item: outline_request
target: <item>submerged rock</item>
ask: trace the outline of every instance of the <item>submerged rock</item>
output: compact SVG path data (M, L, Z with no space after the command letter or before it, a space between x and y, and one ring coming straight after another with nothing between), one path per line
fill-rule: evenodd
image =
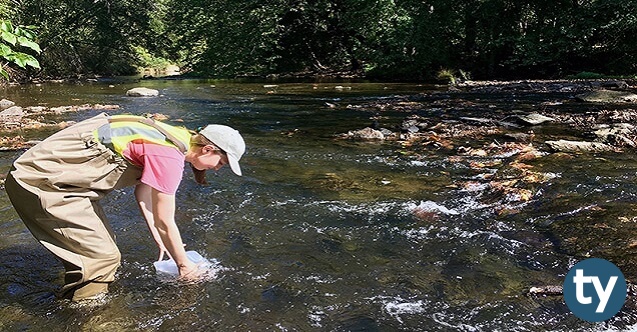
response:
M525 133L519 133L514 132L510 133L507 133L503 136L520 142L531 142L535 138L535 134L533 132Z
M136 97L151 97L158 96L160 91L153 89L141 87L137 87L139 88L134 88L127 91L126 94L127 96Z
M603 143L595 142L579 141L561 140L556 141L548 141L544 142L554 151L561 152L612 152L616 151L616 148L610 145Z
M612 145L624 147L625 146L629 146L633 148L637 147L637 143L630 138L633 134L635 128L633 125L626 123L617 123L619 124L605 125L601 125L594 130L590 135L594 137L596 141L601 142L607 143Z
M376 130L369 127L368 127L358 130L350 131L343 136L346 138L358 139L369 140L384 140L385 136L380 130Z
M427 128L429 125L424 119L418 116L409 116L407 119L403 120L403 121L400 126L400 130L403 132L412 133L416 133ZM379 129L377 128L372 128L375 129ZM375 127L378 127L378 123L377 126Z

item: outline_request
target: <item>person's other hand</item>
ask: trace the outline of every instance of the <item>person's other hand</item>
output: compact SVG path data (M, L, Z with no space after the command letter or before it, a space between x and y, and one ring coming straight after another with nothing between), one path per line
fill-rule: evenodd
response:
M160 248L159 251L159 255L157 261L162 261L164 259L164 255L167 254L169 257L170 259L170 254L168 252L165 248Z

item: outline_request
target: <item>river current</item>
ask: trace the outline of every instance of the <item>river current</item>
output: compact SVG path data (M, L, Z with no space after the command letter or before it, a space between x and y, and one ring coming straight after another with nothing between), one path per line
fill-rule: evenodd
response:
M0 331L487 331L618 331L634 329L637 317L628 306L608 322L588 323L572 315L561 296L527 294L532 286L561 285L570 267L586 257L614 258L629 279L636 269L628 256L636 250L631 240L637 216L637 161L632 153L608 154L545 155L533 167L548 179L530 188L534 196L527 200L490 199L474 171L452 158L455 150L422 150L416 154L396 141L370 142L334 138L340 134L370 125L373 117L388 125L398 125L407 114L373 111L359 105L436 92L445 88L415 84L379 83L266 83L194 80L105 81L4 87L3 96L22 106L53 106L89 104L117 104L121 108L108 113L161 113L191 129L210 123L228 124L241 131L247 143L247 152L241 161L244 177L236 177L228 168L208 176L210 186L195 185L187 166L177 197L177 222L188 248L217 263L213 280L188 285L159 279L152 266L158 252L136 206L131 188L115 191L102 201L122 253L122 263L107 299L98 306L81 306L55 299L55 290L62 284L62 266L30 234L12 208L3 190L0 196ZM487 101L496 109L537 107L537 96ZM126 90L139 85L160 90L161 96L152 98L125 97ZM0 152L0 170L5 173L21 151ZM59 116L76 122L101 112L91 109ZM548 125L535 128L537 135L557 135L561 127ZM48 132L29 132L23 135L41 140ZM440 105L421 107L446 112Z

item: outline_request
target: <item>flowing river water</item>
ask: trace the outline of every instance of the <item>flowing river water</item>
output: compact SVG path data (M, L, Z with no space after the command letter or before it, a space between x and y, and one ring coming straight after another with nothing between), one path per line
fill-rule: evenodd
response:
M619 331L632 329L637 322L633 307L628 305L610 321L589 324L570 313L561 296L529 295L530 287L561 284L570 267L586 257L602 257L617 263L629 280L636 275L634 234L637 217L637 161L633 153L583 154L545 154L532 165L546 180L527 187L532 197L520 200L489 196L473 169L453 158L458 149L423 149L414 151L396 141L368 142L338 139L333 136L368 126L377 112L358 105L435 92L436 87L411 84L352 83L288 83L264 88L264 83L191 80L154 80L138 82L116 81L15 86L3 89L4 97L22 106L52 106L88 104L117 104L121 108L109 113L162 113L192 129L208 123L228 124L243 132L248 148L242 163L244 177L236 177L226 168L209 177L210 186L198 186L191 179L188 167L178 194L176 219L187 247L216 262L215 280L193 284L181 284L159 279L152 266L157 250L138 211L130 188L113 192L103 202L122 251L122 263L107 299L99 306L74 305L54 298L62 279L62 266L34 240L13 210L4 191L0 191L0 331L459 331ZM485 103L486 110L532 109L549 96L527 95L504 98L464 96L462 102ZM154 98L127 98L124 91L137 85L158 89L162 95ZM539 137L574 135L558 123L533 128ZM450 108L423 100L422 109L452 117L468 115ZM0 152L0 170L5 173L21 151ZM380 121L387 126L400 124L406 113L381 113ZM89 110L63 115L67 120L82 120L100 112ZM21 133L32 139L44 138L47 132ZM563 112L578 112L565 104Z

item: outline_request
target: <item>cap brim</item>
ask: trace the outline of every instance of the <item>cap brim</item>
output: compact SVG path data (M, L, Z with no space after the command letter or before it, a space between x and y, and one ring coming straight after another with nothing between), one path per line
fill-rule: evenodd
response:
M242 172L239 164L238 159L235 158L229 154L227 154L228 158L228 161L231 169L236 175L241 176L242 176Z

